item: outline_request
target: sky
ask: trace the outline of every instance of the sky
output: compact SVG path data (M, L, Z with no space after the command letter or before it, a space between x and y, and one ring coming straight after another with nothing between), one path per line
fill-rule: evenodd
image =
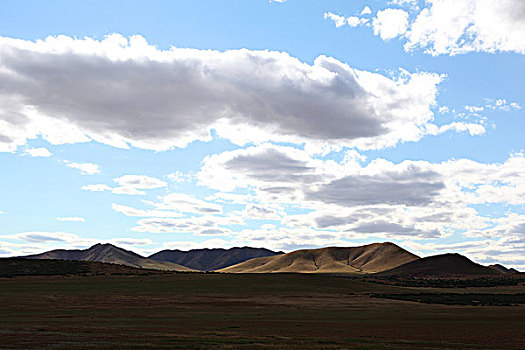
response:
M457 251L482 264L499 263L525 271L525 3L521 0L404 0L382 1L339 0L103 1L4 1L0 2L0 257L26 255L59 248L82 249L103 241L146 255L160 250L252 246L284 251L331 246L355 246L375 242L391 241L421 256Z

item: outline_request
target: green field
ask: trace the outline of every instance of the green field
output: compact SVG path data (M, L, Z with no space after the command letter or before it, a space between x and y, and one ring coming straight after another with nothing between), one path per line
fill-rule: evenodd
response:
M523 349L525 342L525 306L468 306L431 304L371 297L371 293L396 294L421 293L422 289L385 285L360 280L319 275L277 274L242 275L220 274L170 274L142 276L37 277L0 278L0 349L81 349L102 348L171 349L175 348L192 349L220 348L231 349L326 349L353 348L376 349ZM517 286L485 288L480 293L510 294L525 293L525 287L521 284ZM469 288L455 293L472 293L475 289Z

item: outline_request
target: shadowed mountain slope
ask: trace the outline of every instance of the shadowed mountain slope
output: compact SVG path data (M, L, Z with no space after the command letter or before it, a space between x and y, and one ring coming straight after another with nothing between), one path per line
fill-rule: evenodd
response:
M318 249L304 250L300 250L280 255L253 259L233 266L218 270L219 272L242 273L272 273L285 272L308 273L373 273L387 270L417 259L417 256L407 251L392 243L378 243L357 247L333 247Z
M189 267L196 270L207 271L217 270L255 258L273 256L284 253L280 252L276 252L263 248L255 248L247 247L237 248L227 249L197 249L188 251L174 250L167 250L161 251L150 256L147 258L159 261L164 261L178 264Z
M504 266L500 264L493 264L495 265L490 265L488 266L489 268L502 273L507 274L511 274L520 273L519 271L513 268L507 268Z
M473 262L466 257L456 253L452 254L445 254L432 256L419 259L405 264L387 271L376 274L380 276L429 277L456 277L482 275L497 275L502 273Z
M26 256L23 258L30 259L56 259L63 260L92 261L119 264L135 267L160 270L185 271L190 271L193 269L170 262L161 262L149 259L135 253L115 246L110 244L97 244L85 250L66 250L62 249L49 251L41 254Z

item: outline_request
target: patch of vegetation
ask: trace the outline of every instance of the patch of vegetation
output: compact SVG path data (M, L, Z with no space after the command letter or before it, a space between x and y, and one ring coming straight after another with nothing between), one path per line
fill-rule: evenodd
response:
M385 277L369 279L366 281L381 284L385 284L404 287L417 287L440 288L459 288L482 287L515 286L525 283L525 277L506 276L504 277L485 277L470 279L432 279L424 278L402 277L395 276L391 277Z
M4 258L0 260L0 277L9 278L17 276L47 276L70 275L82 275L90 272L90 267L88 263L77 261L53 260L33 260L18 258Z
M525 304L525 293L511 294L498 294L476 293L415 293L411 294L371 294L371 297L376 298L382 298L409 301L431 304L459 305L488 306L514 306L520 304Z

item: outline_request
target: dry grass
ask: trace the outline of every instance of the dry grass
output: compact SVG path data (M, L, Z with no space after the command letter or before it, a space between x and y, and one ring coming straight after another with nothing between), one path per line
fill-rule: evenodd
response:
M359 280L318 275L278 274L173 274L175 275L66 277L26 278L0 279L0 349L51 348L55 349L126 348L149 349L172 348L203 349L207 348L230 349L323 349L338 348L403 349L519 349L525 342L525 307L459 306L423 304L413 302L371 298L370 293L418 293L420 289L381 285ZM513 286L513 292L525 292L524 286Z

